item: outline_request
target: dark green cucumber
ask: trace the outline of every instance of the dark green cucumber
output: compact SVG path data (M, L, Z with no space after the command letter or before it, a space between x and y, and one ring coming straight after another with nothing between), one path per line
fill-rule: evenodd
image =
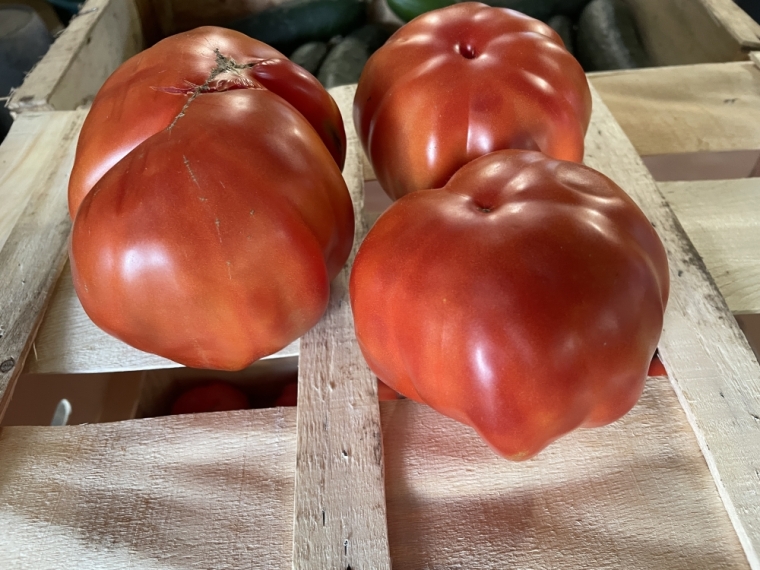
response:
M578 29L576 37L576 46L577 58L586 71L598 71L646 67L650 65L650 60L642 44L635 20L626 3L622 0L592 0L581 13L578 23Z
M589 0L482 0L485 4L495 7L502 7L518 11L537 19L546 20L556 14L561 14L573 16L577 14ZM426 12L454 4L464 0L387 0L388 4L392 11L402 19L408 21Z
M581 11L589 2L591 0L554 0L554 5L552 10L552 14L569 16L573 18L577 16Z
M367 24L350 33L348 37L353 37L363 42L367 47L370 55L382 46L389 38L391 34L386 30L375 24Z
M574 54L574 39L573 22L567 15L558 14L550 18L547 23L561 38L567 50L572 54Z
M370 54L366 44L354 37L347 37L335 46L328 54L320 68L317 77L325 88L329 88L348 84L357 83Z
M324 42L309 42L302 45L293 52L290 56L291 61L301 66L312 74L316 76L320 66L324 60L328 52L328 45Z
M387 0L387 4L394 13L405 22L407 22L424 13L454 4L456 0Z
M299 46L310 41L326 41L334 36L345 35L365 22L367 4L362 0L291 0L228 24L229 28L242 32L271 46L285 53L290 53Z

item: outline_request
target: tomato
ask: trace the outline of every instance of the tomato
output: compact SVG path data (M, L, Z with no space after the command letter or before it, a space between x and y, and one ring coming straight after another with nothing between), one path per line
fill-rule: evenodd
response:
M181 394L173 404L170 413L174 415L179 414L201 413L248 409L250 405L247 396L239 389L225 382L212 382L207 384L194 387Z
M661 361L657 355L655 355L652 360L649 367L647 375L651 377L652 376L668 376L667 371Z
M553 440L580 426L593 427L610 423L625 414L640 397L661 330L670 285L666 252L650 222L625 192L605 176L580 164L552 159L534 151L501 150L482 157L461 168L442 189L416 191L395 202L378 220L358 250L350 279L350 297L359 345L372 371L391 388L472 427L501 455L516 460L532 457Z
M396 199L412 191L440 187L462 166L480 156L499 149L539 150L554 158L580 162L583 156L583 139L590 119L591 97L586 77L580 65L564 47L560 37L547 25L517 12L476 3L462 3L424 14L401 28L368 60L359 82L354 103L354 121L361 141L381 185L389 196Z
M95 99L81 133L69 187L70 214L75 216L70 251L74 286L86 312L98 326L132 346L192 367L236 370L287 345L317 323L327 306L330 280L340 271L352 247L354 222L352 204L340 171L345 155L345 134L337 106L315 78L268 46L236 32L215 28L201 28L166 39L127 61L107 80Z

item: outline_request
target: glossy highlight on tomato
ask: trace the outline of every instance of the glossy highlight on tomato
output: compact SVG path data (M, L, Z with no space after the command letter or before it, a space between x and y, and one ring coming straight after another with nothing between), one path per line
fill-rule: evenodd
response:
M327 306L330 280L340 271L352 247L354 222L352 203L340 171L345 155L345 135L338 107L316 79L269 46L234 31L207 27L168 38L125 62L106 82L96 97L81 133L69 187L69 207L74 223L70 249L74 286L86 312L98 326L132 346L193 367L236 370L286 346L316 324Z
M669 289L668 265L665 250L654 228L630 197L609 178L583 165L549 158L539 152L506 150L482 156L460 169L442 189L416 191L396 201L378 220L359 248L350 277L350 296L359 346L373 372L393 389L473 428L502 456L516 460L532 457L555 439L576 428L606 425L629 411L640 397L662 328Z
M381 185L393 200L415 190L441 187L462 166L480 156L499 149L538 150L554 158L580 162L584 152L583 139L590 120L591 98L586 77L580 65L564 47L561 39L548 25L515 11L467 2L426 13L401 28L368 60L359 82L354 103L354 120L357 132Z

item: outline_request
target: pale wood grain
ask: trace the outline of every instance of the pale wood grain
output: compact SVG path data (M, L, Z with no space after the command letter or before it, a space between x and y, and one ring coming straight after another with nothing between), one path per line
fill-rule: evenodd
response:
M636 148L640 155L650 155L708 151L760 149L760 70L751 62L730 63L644 69L590 74L589 79Z
M760 24L757 23L732 0L699 0L705 7L716 22L727 31L741 46L743 50L760 49Z
M760 314L760 177L721 181L677 182L658 183L660 188L716 283L732 312Z
M0 197L13 194L15 204L25 203L23 210L15 216L13 228L4 240L0 254L0 373L0 415L1 419L28 354L56 281L66 258L66 242L70 229L65 188L73 160L74 143L85 116L83 112L72 111L46 114L31 114L18 118L8 136L9 141L17 137L28 138L33 142L0 146L0 162L4 167L0 180ZM29 149L26 153L19 155L12 154L19 146Z
M712 6L713 0L623 0L630 6L637 23L642 42L654 65L680 65L709 62L720 62L746 59L743 42L752 40L743 35L739 39L726 27L726 23L717 19L713 7L720 11L720 6ZM733 0L714 0L715 5L733 4Z
M612 178L635 199L658 231L668 252L671 275L671 291L659 350L676 392L690 422L724 503L752 568L760 570L760 418L760 366L708 271L631 144L596 92L592 89L594 110L586 141L585 163Z
M0 567L5 570L84 569L117 570L128 568L151 569L290 569L293 499L293 466L295 455L295 409L273 409L184 416L59 428L1 428L0 433L0 537Z
M614 568L669 570L747 569L747 564L685 416L669 383L663 378L650 378L640 402L621 421L601 429L581 430L564 437L528 463L512 463L495 456L472 430L412 401L381 402L391 552L395 569ZM295 409L274 409L174 417L63 428L5 428L0 431L0 537L0 567L7 570L161 568L289 568L296 436Z
M534 459L524 463L512 463L499 458L487 448L474 431L411 401L382 403L383 435L386 452L386 484L391 552L395 569L449 568L502 570L508 568L699 570L747 568L747 562L677 398L665 378L650 378L640 402L622 420L601 429L579 430L555 442Z
M390 568L383 475L383 453L376 381L362 357L355 337L348 295L348 279L353 258L367 230L363 222L363 160L351 119L354 85L331 90L344 118L347 132L348 150L343 175L352 197L356 222L353 251L344 269L333 282L329 307L319 324L302 338L299 361L298 424L295 488L293 567L299 569Z
M121 63L142 49L143 40L138 13L133 0L87 0L78 14L56 40L48 52L29 74L22 85L12 94L8 105L11 110L17 112L52 110L73 110L91 100L108 77Z

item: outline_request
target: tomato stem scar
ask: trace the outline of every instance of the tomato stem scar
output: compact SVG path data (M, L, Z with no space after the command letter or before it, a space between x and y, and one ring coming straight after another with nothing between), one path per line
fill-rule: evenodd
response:
M195 85L187 80L185 88L171 87L153 88L157 90L169 93L189 95L188 100L168 127L170 131L179 119L184 116L191 102L201 93L220 92L238 89L260 89L264 87L253 79L240 74L241 70L249 69L266 60L260 58L244 64L238 64L233 58L223 55L219 49L215 47L215 67L211 69L208 77L202 85ZM232 78L217 79L218 75L229 73L233 74Z

